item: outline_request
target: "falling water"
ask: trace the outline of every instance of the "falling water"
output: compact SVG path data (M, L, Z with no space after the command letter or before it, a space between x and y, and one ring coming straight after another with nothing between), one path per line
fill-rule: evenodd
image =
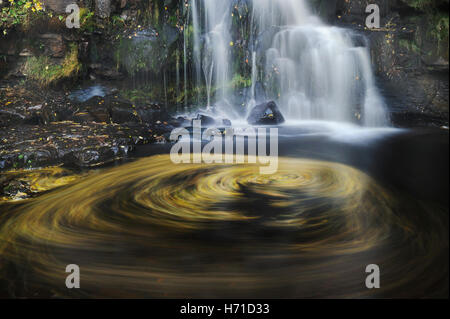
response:
M249 109L250 108L256 105L256 88L257 76L257 72L256 55L256 51L253 51L252 54L252 77L251 94L251 98L248 104Z
M200 35L200 31L201 33L198 15L197 4L197 0L192 0L191 8L192 12L193 38L193 54L195 71L195 75L194 82L198 89L201 85L201 56ZM198 90L197 103L200 103L200 94Z
M252 54L252 80L251 91L247 98L247 111L258 102L262 102L255 92L256 82L261 82L267 98L276 101L286 118L301 120L315 119L348 122L361 119L366 126L383 126L387 124L384 102L376 86L371 66L370 55L364 38L350 30L326 25L317 16L313 15L304 0L252 0L251 33L247 49ZM233 42L232 5L232 1L200 0L204 13L204 21L200 21L199 14L193 14L194 29L203 31L203 50L199 49L202 44L199 36L194 39L197 55L201 51L201 66L195 60L196 68L203 68L209 107L213 102L223 108L227 108L229 81L241 70L233 70L230 46ZM194 1L195 7L193 11L200 12L199 5Z
M187 74L188 70L187 65L187 49L188 45L187 41L188 37L184 37L184 43L183 47L184 53L184 96L185 108L187 108L188 99L187 98L188 93L187 84ZM189 11L187 11L187 17L186 22L183 28L185 28L184 29L186 33L187 27L187 23L189 20Z
M225 102L227 95L227 85L230 79L229 75L230 71L229 46L231 39L230 31L231 25L231 1L203 0L204 12L204 24L205 28L204 43L202 61L202 65L207 89L208 101L208 106L211 106L211 98L213 86L218 90L217 98Z

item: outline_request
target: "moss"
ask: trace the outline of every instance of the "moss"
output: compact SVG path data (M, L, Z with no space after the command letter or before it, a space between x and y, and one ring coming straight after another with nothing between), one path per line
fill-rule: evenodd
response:
M115 56L117 60L115 61L119 64L122 64L129 75L134 75L139 72L152 70L153 71L158 71L158 63L159 61L158 56L156 53L159 48L158 43L154 42L147 41L137 42L139 43L134 42L130 39L126 38L122 38L119 43L119 47L116 52Z
M437 50L441 52L448 60L449 36L449 17L447 9L449 4L449 0L401 0L409 6L419 11L423 12L426 16L428 25L427 30L427 36L431 39L437 42Z
M449 1L447 0L401 0L405 3L411 7L415 9L420 10L426 12L432 10L441 5L446 4L448 5Z
M231 87L236 88L244 88L249 87L252 85L252 81L250 78L246 78L239 74L236 74L232 80L231 83Z
M423 10L431 5L434 1L435 0L403 0L406 4L413 8Z
M80 8L80 30L83 32L87 31L88 32L92 32L95 30L96 26L95 17L95 13L87 8L82 7L84 8Z
M414 41L410 41L405 39L400 39L399 42L399 46L411 52L413 52L419 54L420 54L420 48Z
M152 96L152 92L149 90L145 88L141 88L139 89L134 89L128 90L130 89L125 89L120 91L120 95L134 103L144 103L147 101L151 100Z
M434 15L430 18L432 27L430 30L430 35L435 39L437 39L439 47L442 47L445 42L446 44L446 49L448 49L449 33L449 18L448 13L446 14L442 13L438 13Z
M72 44L69 51L61 64L55 64L51 62L50 58L46 56L32 57L28 59L25 65L25 72L29 78L37 82L41 86L46 87L57 83L62 80L76 76L79 72L81 68L81 65L78 60L78 49L76 45Z

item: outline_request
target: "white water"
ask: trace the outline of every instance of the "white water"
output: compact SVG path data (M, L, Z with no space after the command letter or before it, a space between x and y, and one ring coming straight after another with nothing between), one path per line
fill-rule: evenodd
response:
M230 30L231 26L231 1L227 0L223 1L211 0L202 0L204 12L204 24L206 32L204 36L204 43L202 59L202 67L206 83L208 99L208 106L211 106L212 87L219 89L215 96L221 100L225 100L227 92L226 87L230 80L230 63L229 48L231 40Z
M365 126L385 126L387 122L384 102L377 89L372 70L369 50L365 47L355 45L351 31L326 25L317 17L313 15L304 0L254 0L251 21L255 34L250 35L252 50L252 83L250 95L247 102L247 113L257 102L262 102L254 91L257 82L264 83L266 98L276 101L286 119L305 120L322 120L348 122L361 117ZM232 118L236 117L229 102L229 82L233 77L231 64L234 58L230 54L230 45L232 41L232 0L192 0L194 35L194 52L196 69L202 69L207 89L208 107L214 104L219 105L222 112ZM271 43L266 47L259 40L262 34L269 34ZM203 50L200 35L198 30L203 30ZM256 61L266 61L263 65ZM214 95L213 88L217 90Z

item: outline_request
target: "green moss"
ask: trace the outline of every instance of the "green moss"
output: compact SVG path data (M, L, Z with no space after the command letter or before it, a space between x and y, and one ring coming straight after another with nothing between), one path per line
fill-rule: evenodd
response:
M435 5L437 1L433 0L401 0L411 7L420 10L426 10L431 7Z
M252 85L252 81L250 78L246 78L239 74L236 74L233 78L231 82L231 86L234 88L242 88L249 87Z
M449 18L448 13L446 14L442 13L438 13L434 15L430 18L432 27L430 30L430 35L438 41L438 45L441 46L445 43L447 44L447 48L448 50L449 30Z
M413 52L419 54L420 52L420 48L414 41L410 41L405 39L400 39L399 42L399 46L411 52Z
M83 32L92 32L95 30L96 26L95 17L95 13L87 8L80 8L80 30Z
M449 0L401 0L406 4L415 9L422 12L426 15L428 25L427 30L427 36L437 42L438 47L438 51L445 52L444 54L448 59L449 35L449 16L447 10L444 8L449 5Z
M133 75L139 72L148 71L152 71L156 73L160 72L161 61L164 54L164 49L158 40L151 41L133 42L133 40L128 38L124 38L120 40L119 47L115 55L117 63L123 65L128 74Z
M120 95L134 103L144 103L152 99L152 93L150 89L145 88L141 88L139 89L125 89L121 91L120 90Z
M41 86L46 87L55 84L61 80L70 78L76 76L79 72L81 68L81 65L78 60L78 49L76 45L72 44L69 51L61 64L55 64L51 62L49 57L46 56L32 57L28 59L25 65L25 72L29 78L35 81Z

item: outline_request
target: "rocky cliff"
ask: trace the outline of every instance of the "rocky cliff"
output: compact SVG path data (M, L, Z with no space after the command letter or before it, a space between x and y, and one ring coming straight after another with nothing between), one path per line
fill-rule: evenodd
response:
M190 66L189 57L183 62L183 46L192 44L184 43L183 32L191 32L191 26L185 24L187 12L183 1L161 0L148 1L126 0L76 0L81 9L81 29L66 29L65 24L65 7L74 0L45 0L46 14L21 25L2 25L4 33L0 42L0 74L5 79L35 80L51 85L70 85L80 79L93 79L111 81L122 81L126 78L129 82L146 87L148 95L141 98L149 98L167 105L185 104L192 96L197 96L201 88L194 88L188 83L185 87L183 80L184 65ZM448 0L378 0L381 16L381 29L370 30L365 27L367 5L373 1L365 0L311 0L312 8L331 24L351 28L366 35L370 41L373 63L381 87L391 109L393 121L401 125L414 125L429 121L438 125L448 125ZM236 55L244 57L249 56L249 52L241 52L246 39L244 33L234 35ZM245 18L248 8L247 1L236 0L235 8L240 16ZM75 58L80 67L73 70L64 69L68 58ZM237 67L245 71L240 82L247 83L249 68L245 63ZM76 49L76 57L72 56L74 45Z

